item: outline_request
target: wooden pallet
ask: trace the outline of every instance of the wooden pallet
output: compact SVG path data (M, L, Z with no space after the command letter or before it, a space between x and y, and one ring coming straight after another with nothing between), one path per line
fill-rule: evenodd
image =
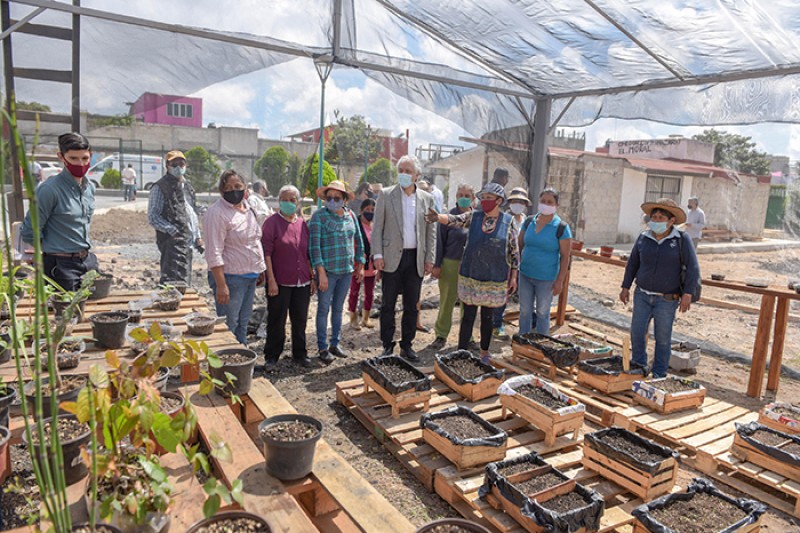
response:
M796 466L777 459L765 453L741 437L738 433L734 433L734 438L731 450L733 455L743 461L747 461L755 464L769 471L778 472L782 475L796 482L800 483L800 469Z
M761 522L763 517L759 517L759 519L755 523L746 525L736 529L734 533L758 533L761 529ZM640 523L637 518L633 524L633 529L632 533L650 533L650 530Z

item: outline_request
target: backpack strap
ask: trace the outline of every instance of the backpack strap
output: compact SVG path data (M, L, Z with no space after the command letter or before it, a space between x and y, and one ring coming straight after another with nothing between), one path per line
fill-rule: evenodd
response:
M534 218L532 215L527 217L525 221L523 223L521 229L521 231L527 231L528 227L529 227L531 222Z
M560 241L565 231L566 231L567 225L563 220L561 220L558 227L556 231L556 239Z

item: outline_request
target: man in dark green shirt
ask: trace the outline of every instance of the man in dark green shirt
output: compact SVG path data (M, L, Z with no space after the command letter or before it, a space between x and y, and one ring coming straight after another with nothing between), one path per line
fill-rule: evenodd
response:
M58 157L64 166L62 172L50 178L37 187L36 195L45 274L67 291L76 290L81 284L81 276L90 270L97 270L97 258L90 250L89 227L95 204L94 197L94 186L85 176L91 162L91 149L87 138L78 133L67 133L60 136ZM21 231L22 240L29 243L33 242L33 229L29 211L24 220Z

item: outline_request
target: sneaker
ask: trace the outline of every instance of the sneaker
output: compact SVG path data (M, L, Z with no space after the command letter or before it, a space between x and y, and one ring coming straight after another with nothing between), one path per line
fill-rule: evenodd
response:
M499 327L494 329L493 332L493 336L499 340L508 340L509 338L508 334L505 332L504 325L502 325Z
M442 337L437 337L430 346L430 348L434 350L438 350L442 348L446 345L446 339Z
M328 351L332 355L341 358L346 358L349 356L344 352L337 346L330 346Z
M321 350L319 353L319 357L320 361L327 365L328 364L332 363L334 361L334 357L330 354L328 350Z

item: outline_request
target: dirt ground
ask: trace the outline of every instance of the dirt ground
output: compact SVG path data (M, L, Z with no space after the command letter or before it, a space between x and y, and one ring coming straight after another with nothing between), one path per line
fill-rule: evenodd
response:
M335 398L335 383L360 377L359 361L380 354L381 348L376 328L354 331L345 324L341 346L351 356L327 366L319 365L306 371L290 363L288 342L277 368L266 376L298 411L318 417L325 425L325 438L346 460L413 523L419 525L433 519L459 515L447 503L425 489ZM146 214L122 210L113 210L107 214L96 216L92 223L92 233L102 269L114 274L119 289L154 289L158 279L158 259L153 230L147 225ZM752 350L757 315L697 305L676 321L676 331L714 342L724 347L746 355ZM768 277L775 283L785 284L787 276L800 272L800 259L794 253L773 252L699 256L703 275L713 272L726 273L730 279L743 279L750 276ZM709 394L751 409L759 409L769 397L759 401L744 395L749 367L703 355L696 379L709 389ZM605 303L611 310L626 314L631 313L617 299L622 268L586 261L574 263L572 278L574 293ZM437 313L438 293L435 280L426 279L423 285L422 323L432 328ZM800 339L797 322L791 322L787 336L784 363L800 369ZM769 510L765 531L800 531L797 520ZM418 333L415 344L423 366L432 366L434 352L428 347L435 338L432 333ZM606 326L584 315L569 319L620 339L627 332ZM758 301L748 295L729 294L706 287L703 295L756 306ZM800 396L800 383L783 377L777 399L788 401ZM194 277L198 290L209 297L203 259L195 259ZM316 307L313 301L307 332L310 355L315 353L314 315ZM500 342L494 340L491 351L495 355L510 354L510 341ZM458 328L458 314L456 310L454 324L444 351L455 347ZM250 347L260 354L264 340L251 337ZM682 471L679 482L685 487L694 473ZM264 294L259 290L256 306L264 306ZM741 495L723 485L725 492ZM513 333L517 330L510 325L506 332ZM792 313L800 313L794 305Z

